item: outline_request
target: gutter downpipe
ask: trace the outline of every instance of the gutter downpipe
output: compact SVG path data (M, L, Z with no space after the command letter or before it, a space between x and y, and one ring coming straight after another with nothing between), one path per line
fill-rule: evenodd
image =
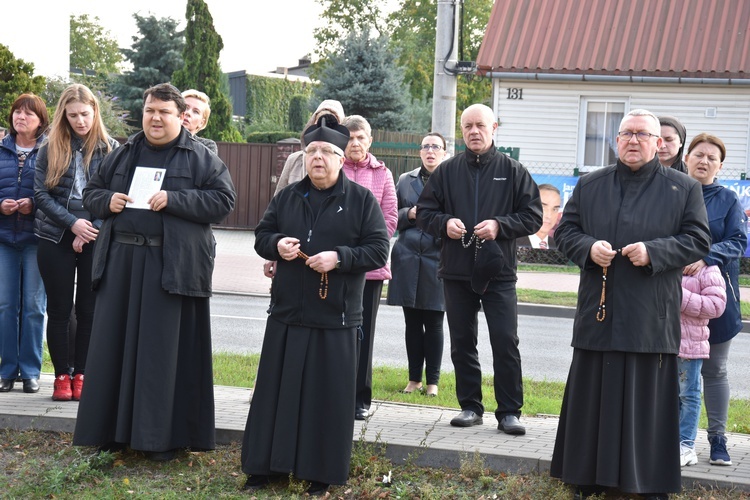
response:
M563 74L535 73L500 72L491 71L484 73L484 77L497 78L504 80L526 80L549 81L562 81L566 82L577 81L582 81L606 83L625 83L658 84L724 85L733 85L750 86L750 79L704 78L670 77L634 76L620 75Z

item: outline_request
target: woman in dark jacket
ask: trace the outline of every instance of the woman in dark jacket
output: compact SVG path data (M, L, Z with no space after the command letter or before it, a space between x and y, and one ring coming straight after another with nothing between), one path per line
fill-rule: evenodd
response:
M120 144L108 136L101 118L99 103L89 88L80 84L72 84L64 90L58 102L47 143L40 150L36 168L34 188L37 210L34 230L39 239L38 264L45 287L48 302L47 343L55 373L53 400L62 401L79 400L83 385L86 361L94 311L94 295L91 285L91 275L93 248L100 223L82 206L83 189L105 155ZM77 324L72 377L69 373L69 332L71 312L74 306Z
M744 255L747 245L747 218L736 194L718 183L715 178L722 167L726 152L724 143L716 136L704 133L695 136L690 145L686 157L688 174L700 182L702 186L712 240L710 251L707 256L685 268L685 274L695 274L704 266L718 265L725 280L727 288L727 305L723 315L709 321L710 358L705 359L701 372L703 377L704 399L708 421L707 433L711 448L709 463L716 465L732 465L731 459L727 451L725 434L730 394L727 373L727 362L731 341L742 328L738 279L740 258Z
M30 393L37 392L42 361L44 313L46 306L46 298L37 263L37 240L33 232L34 213L35 209L33 192L34 168L39 148L45 139L49 121L46 106L42 99L32 94L22 94L12 104L9 118L11 131L0 144L0 392L10 392L18 376L22 378L24 392Z
M416 227L417 200L430 176L445 157L446 143L442 135L432 132L423 138L420 149L423 166L401 175L396 186L398 205L398 239L392 250L391 259L392 278L389 282L387 304L402 306L405 320L405 335L409 372L409 382L402 392L409 393L422 389L422 372L424 366L427 386L426 395L437 396L443 349L443 323L445 307L442 282L437 275L440 253L439 241Z

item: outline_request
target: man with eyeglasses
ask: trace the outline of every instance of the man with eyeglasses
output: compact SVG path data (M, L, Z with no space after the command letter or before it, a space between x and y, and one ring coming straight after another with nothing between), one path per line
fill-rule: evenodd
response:
M357 356L357 339L363 315L362 300L366 272L383 266L387 260L390 246L383 214L374 195L367 189L349 180L342 172L344 152L349 140L349 130L337 122L329 123L330 117L322 116L304 135L306 177L282 189L273 199L255 230L255 250L261 257L278 262L272 286L271 301L256 383L243 440L242 469L248 475L245 490L256 490L293 475L312 484L307 492L313 495L325 494L329 484L345 484L348 477L353 437Z
M669 493L680 492L679 391L677 356L680 344L681 279L684 267L707 255L711 239L700 184L677 170L661 166L657 154L661 143L659 119L651 112L636 108L622 119L617 139L618 163L581 177L565 207L563 217L555 235L559 250L581 268L577 311L573 331L573 357L564 396L550 474L574 486L576 499L603 493L608 487L653 498L666 498Z
M451 354L456 376L456 394L462 411L449 422L458 428L483 424L482 373L477 353L478 313L481 304L487 321L493 354L494 389L497 406L495 413L499 431L521 436L527 431L519 420L523 403L523 392L520 353L518 348L515 239L535 232L542 226L542 208L538 189L530 174L520 163L497 151L493 139L497 124L492 108L474 103L461 114L461 125L466 151L444 162L432 173L417 203L417 226L441 241L441 255L438 273L442 279L451 344ZM482 260L485 253L492 257L486 267Z

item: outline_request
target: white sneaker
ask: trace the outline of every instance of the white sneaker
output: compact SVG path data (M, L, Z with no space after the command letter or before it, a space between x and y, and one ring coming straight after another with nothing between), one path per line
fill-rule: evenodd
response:
M697 456L695 449L681 444L680 447L680 462L682 467L686 466L695 465L698 463Z

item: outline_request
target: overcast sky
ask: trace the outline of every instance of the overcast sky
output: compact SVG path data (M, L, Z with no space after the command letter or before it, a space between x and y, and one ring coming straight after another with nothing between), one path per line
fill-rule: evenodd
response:
M8 46L15 56L35 65L35 73L46 76L67 75L69 47L68 28L70 15L88 14L99 18L99 24L109 31L122 47L131 47L133 36L139 35L133 17L134 12L142 16L170 17L180 22L181 29L185 27L186 0L36 0L28 4L18 0L5 1L2 9L4 21L0 30L0 43ZM280 66L289 67L296 66L299 58L314 50L313 29L320 25L319 16L323 8L314 0L205 0L214 20L214 26L225 44L220 56L220 64L224 72L243 70L253 73L265 73ZM397 5L398 0L388 0L385 4Z

